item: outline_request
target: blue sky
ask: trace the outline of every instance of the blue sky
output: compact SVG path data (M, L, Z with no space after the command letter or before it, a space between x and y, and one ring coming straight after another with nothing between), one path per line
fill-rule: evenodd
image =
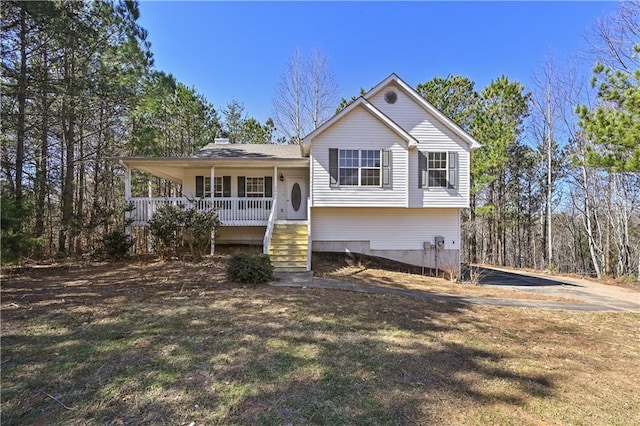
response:
M321 46L327 54L339 85L339 95L347 98L359 93L360 87L368 89L394 72L412 86L438 76L457 74L469 77L479 90L502 74L529 86L533 70L542 63L547 52L552 51L561 57L577 54L586 46L585 37L598 18L614 11L618 5L614 2L278 2L142 1L140 24L148 30L157 69L174 74L178 80L202 93L219 111L234 98L244 104L246 114L264 122L272 113L272 96L290 55L297 46L307 53L315 46Z

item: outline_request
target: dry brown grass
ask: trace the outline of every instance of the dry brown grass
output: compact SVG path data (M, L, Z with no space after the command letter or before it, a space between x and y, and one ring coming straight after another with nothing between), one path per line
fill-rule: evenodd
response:
M639 367L637 356L640 345L640 316L636 314L586 313L454 305L396 297L326 290L235 286L226 282L223 272L226 257L216 257L203 266L173 262L99 264L27 269L2 277L2 424L322 424L607 424L640 425Z
M457 282L422 274L418 268L393 262L359 256L351 258L342 254L324 254L314 254L313 261L314 274L318 276L333 278L355 283L372 284L397 288L422 291L428 293L475 297L482 297L570 302L577 302L577 300L564 297L543 295L534 293L494 287L480 286L469 283Z

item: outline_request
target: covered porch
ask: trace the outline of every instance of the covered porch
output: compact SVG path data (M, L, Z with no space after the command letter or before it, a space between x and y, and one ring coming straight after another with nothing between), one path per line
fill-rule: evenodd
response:
M307 201L309 194L309 159L301 156L300 146L230 144L225 142L208 145L192 157L162 158L136 157L123 158L119 161L125 168L125 199L133 208L129 215L131 226L147 226L153 215L161 206L169 204L193 207L202 210L215 209L223 227L252 226L267 226L274 221L308 221ZM143 187L132 188L131 170L140 170L151 176L162 178L174 183L177 190L168 197L159 197L149 189L146 195Z
M211 236L211 254L218 243L261 245L264 253L270 254L272 262L277 268L300 270L310 270L310 223L309 192L310 185L309 158L303 156L299 146L289 145L261 145L231 144L223 140L206 146L192 157L160 158L136 157L120 158L120 164L125 168L125 199L133 208L127 213L131 226L143 230L148 226L154 215L162 206L170 204L196 208L204 211L215 210L221 223L216 237ZM162 178L174 183L173 190L168 197L160 197L153 193L151 184L146 191L141 181L133 189L132 170L139 170L150 176Z
M241 198L237 197L198 199L183 197L130 197L125 201L130 202L133 208L129 214L129 218L132 226L147 226L153 215L160 207L169 204L189 208L194 207L198 210L206 211L215 210L222 226L267 226L272 212L276 206L276 198Z

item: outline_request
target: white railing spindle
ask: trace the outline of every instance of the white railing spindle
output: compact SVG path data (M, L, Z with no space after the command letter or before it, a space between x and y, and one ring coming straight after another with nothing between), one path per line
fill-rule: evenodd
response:
M216 208L221 222L223 226L262 225L268 224L270 214L273 209L274 202L274 198L250 198L226 197L224 198L202 199L194 200L193 204L200 210L206 210L212 207ZM135 209L131 214L134 226L146 226L154 213L160 206L168 204L189 206L193 203L184 197L135 197L128 200L132 202Z

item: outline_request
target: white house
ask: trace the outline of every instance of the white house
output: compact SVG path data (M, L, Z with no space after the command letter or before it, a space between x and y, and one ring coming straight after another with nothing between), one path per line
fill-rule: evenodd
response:
M124 195L134 204L133 225L144 226L157 207L164 203L189 203L188 199L197 198L199 208L217 208L222 225L214 243L239 243L262 244L265 253L269 253L276 267L310 270L311 251L361 253L425 267L458 270L460 262L460 210L469 206L470 174L470 152L481 145L476 140L430 104L396 75L392 74L304 138L300 146L233 144L218 139L190 158L124 158L120 160L128 170ZM131 197L130 172L132 167L181 184L183 197L171 198Z

